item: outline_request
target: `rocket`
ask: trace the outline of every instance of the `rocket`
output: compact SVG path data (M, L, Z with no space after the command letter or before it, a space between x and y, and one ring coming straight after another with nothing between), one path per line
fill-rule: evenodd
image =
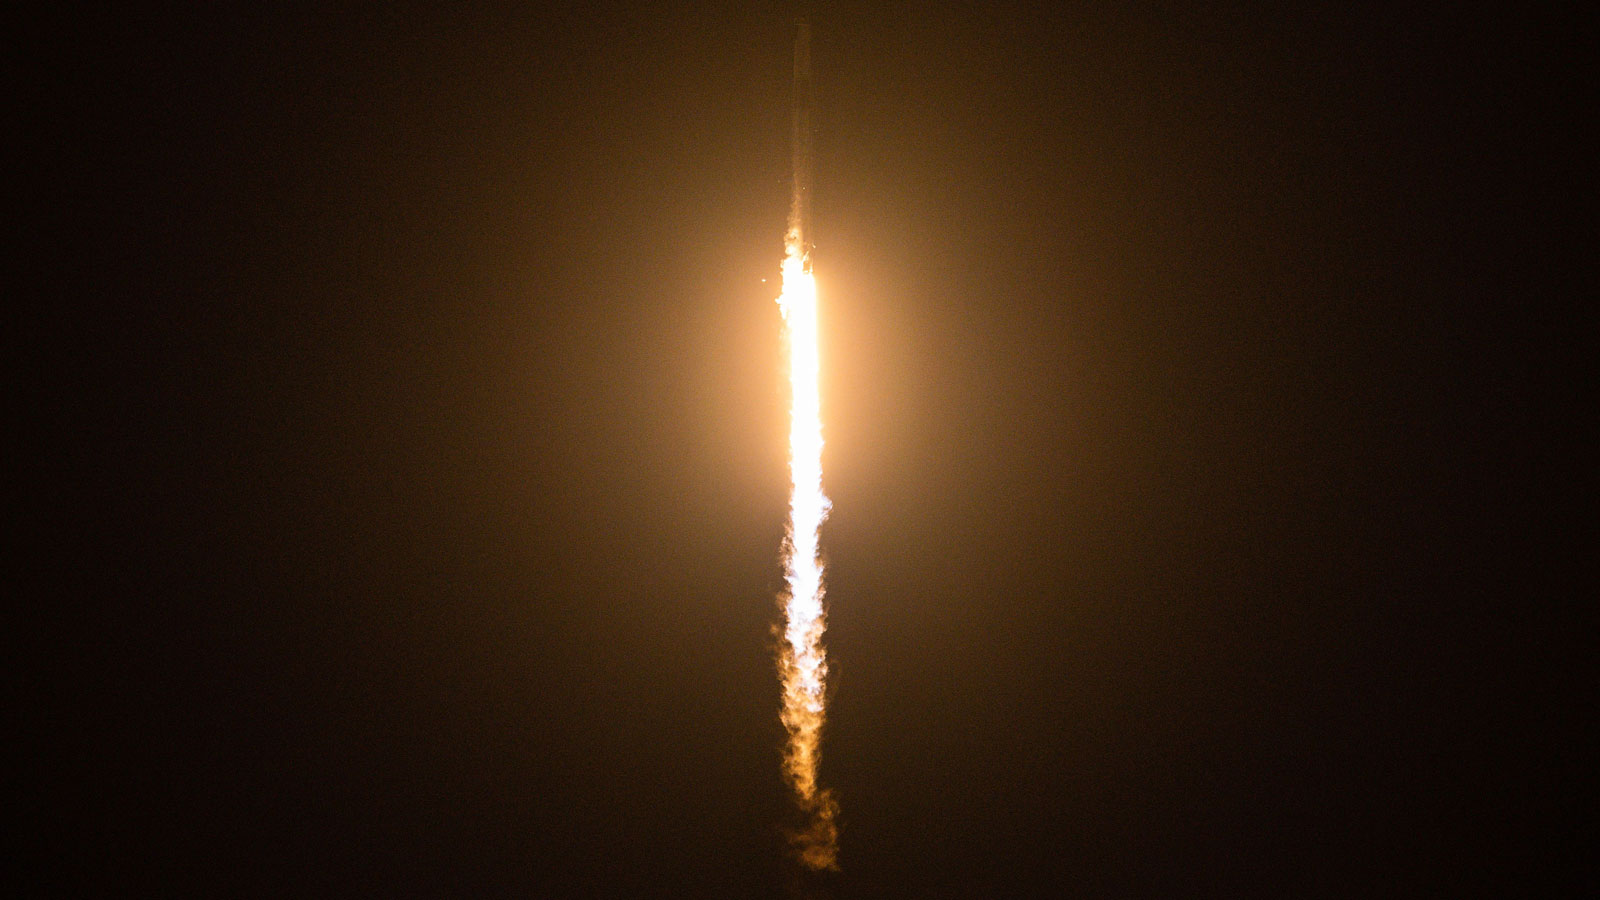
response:
M786 241L787 252L804 260L806 270L810 270L811 232L811 201L813 173L813 149L812 116L813 99L810 47L810 25L803 18L798 24L794 48L792 135L793 192Z

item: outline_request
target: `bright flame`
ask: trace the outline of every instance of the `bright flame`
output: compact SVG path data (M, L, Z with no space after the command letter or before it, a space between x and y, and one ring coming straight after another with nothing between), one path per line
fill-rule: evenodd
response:
M822 564L819 554L819 531L830 505L821 488L822 429L820 415L818 327L816 286L802 247L792 231L782 268L783 290L778 302L787 326L792 396L790 450L792 485L789 533L784 548L787 586L786 621L780 665L783 689L782 721L788 732L784 770L809 825L794 837L801 862L814 869L837 869L836 803L830 792L817 787L821 731L825 716L826 657L820 641L824 628Z

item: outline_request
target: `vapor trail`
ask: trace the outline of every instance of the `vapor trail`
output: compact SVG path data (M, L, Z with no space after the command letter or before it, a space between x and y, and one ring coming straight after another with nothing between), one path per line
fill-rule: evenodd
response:
M788 535L784 548L787 587L783 643L779 662L783 692L782 720L788 733L785 755L785 773L808 824L793 837L802 864L817 870L837 868L837 805L830 792L817 787L821 732L825 717L826 656L820 641L824 630L823 567L819 552L819 530L830 506L821 485L822 434L820 412L817 294L810 263L807 235L811 170L809 25L801 23L795 44L794 149L794 183L782 270L782 293L777 300L786 323L792 400L789 449L792 486Z

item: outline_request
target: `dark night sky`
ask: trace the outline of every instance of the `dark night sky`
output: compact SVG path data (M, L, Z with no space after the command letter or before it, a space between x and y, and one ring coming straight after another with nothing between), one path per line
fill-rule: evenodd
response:
M786 493L786 411L775 281L786 209L789 6L610 7L204 4L143 14L70 12L15 35L38 56L19 127L29 156L13 187L39 206L16 254L29 284L15 326L13 474L24 490L21 611L11 622L29 663L10 690L30 859L46 893L303 896L788 897L773 638ZM1544 88L1565 71L1542 31L1506 16L1114 5L1064 9L817 3L813 13L819 106L816 264L823 305L833 700L822 775L843 802L842 874L806 888L843 897L1372 896L1554 881L1588 849L1553 826L1594 746L1576 741L1554 681L1587 677L1540 641L1581 591L1538 581L1534 550L1581 546L1555 523L1562 498L1536 481L1572 436L1525 400L1529 381L1554 370L1524 304L1546 252L1535 231L1556 191L1538 176L1577 140Z

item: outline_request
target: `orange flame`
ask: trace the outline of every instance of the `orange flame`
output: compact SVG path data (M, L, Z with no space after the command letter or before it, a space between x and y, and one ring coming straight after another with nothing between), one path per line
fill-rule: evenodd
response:
M829 791L819 789L817 779L821 732L825 717L826 656L820 640L824 630L823 567L819 552L819 531L830 506L821 486L821 453L823 444L820 414L818 327L816 285L798 237L792 230L782 268L783 290L778 302L787 326L792 397L790 438L791 508L788 537L784 546L787 589L782 651L779 662L783 691L782 721L788 731L784 770L808 825L793 837L801 863L813 869L837 869L837 805Z

